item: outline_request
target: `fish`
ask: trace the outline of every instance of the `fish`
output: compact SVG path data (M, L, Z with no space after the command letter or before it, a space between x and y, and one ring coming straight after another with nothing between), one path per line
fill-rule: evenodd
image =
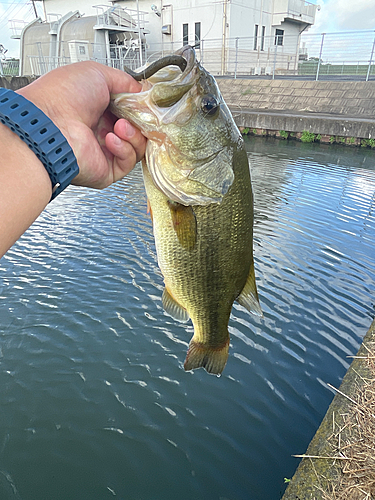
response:
M149 210L152 220L158 264L164 279L165 286L162 296L162 302L165 312L179 321L186 322L190 319L194 327L183 368L188 371L202 367L209 373L220 376L227 362L230 342L228 326L233 303L237 302L253 314L262 316L256 284L253 254L253 197L249 164L242 137L212 75L197 60L194 48L186 45L174 53L185 58L187 63L185 71L170 65L143 81L140 93L126 93L111 95L110 109L116 116L126 118L148 138L142 169Z

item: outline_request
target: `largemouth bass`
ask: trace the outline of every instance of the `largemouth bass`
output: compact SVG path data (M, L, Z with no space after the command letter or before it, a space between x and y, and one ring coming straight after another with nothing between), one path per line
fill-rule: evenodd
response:
M261 315L255 279L253 256L253 200L249 166L241 135L221 95L215 80L197 61L193 47L186 46L176 52L187 60L186 70L169 67L142 81L143 89L139 94L114 94L111 99L111 110L119 117L124 117L138 127L148 139L143 171L144 182L152 219L158 262L165 284L162 300L165 311L177 320L184 321L192 320L194 331L184 365L185 371L203 367L210 373L220 374L226 365L229 347L228 323L233 303L235 299L250 312Z

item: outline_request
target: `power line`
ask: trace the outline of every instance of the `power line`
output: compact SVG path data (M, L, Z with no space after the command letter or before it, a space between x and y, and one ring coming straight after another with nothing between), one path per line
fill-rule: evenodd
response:
M2 21L0 18L0 27L5 27L9 20L13 17L17 16L19 12L20 12L28 5L26 4L27 3L19 5L21 4L18 2L13 2L13 8L9 7L3 14L2 17Z

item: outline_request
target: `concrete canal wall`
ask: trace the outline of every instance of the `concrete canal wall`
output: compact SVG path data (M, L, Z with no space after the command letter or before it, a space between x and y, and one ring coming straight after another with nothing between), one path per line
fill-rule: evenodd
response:
M282 500L297 500L358 499L373 498L375 473L374 466L375 461L373 448L375 432L374 414L375 394L375 319L364 339L357 355L350 366L323 420L287 488Z
M329 81L275 80L243 79L218 79L218 83L224 99L230 108L238 126L260 135L277 135L280 131L295 134L306 131L319 137L320 142L343 142L349 144L361 144L360 139L373 140L375 147L375 82ZM332 137L342 138L337 141L332 141Z
M219 78L218 83L223 96L231 110L238 126L258 135L271 135L300 138L304 131L310 133L313 141L317 139L321 142L336 142L354 145L368 145L375 148L375 82L333 81L272 80L256 79L239 79ZM0 77L0 86L16 90L35 80L35 76L23 77Z
M13 90L17 90L27 85L39 77L33 76L12 77L10 76L0 76L0 87L1 87Z

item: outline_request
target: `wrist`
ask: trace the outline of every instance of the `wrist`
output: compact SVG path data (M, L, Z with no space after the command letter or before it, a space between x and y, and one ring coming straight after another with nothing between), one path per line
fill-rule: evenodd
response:
M9 128L12 132L20 137L34 153L44 166L50 178L52 185L52 200L69 185L73 178L77 175L79 170L77 162L73 152L66 139L50 118L39 108L32 102L21 95L6 89L0 88L0 121Z
M0 123L0 149L1 153L0 166L0 236L0 257L6 252L21 235L34 221L47 205L52 196L52 186L48 174L43 165L23 141L6 126Z

